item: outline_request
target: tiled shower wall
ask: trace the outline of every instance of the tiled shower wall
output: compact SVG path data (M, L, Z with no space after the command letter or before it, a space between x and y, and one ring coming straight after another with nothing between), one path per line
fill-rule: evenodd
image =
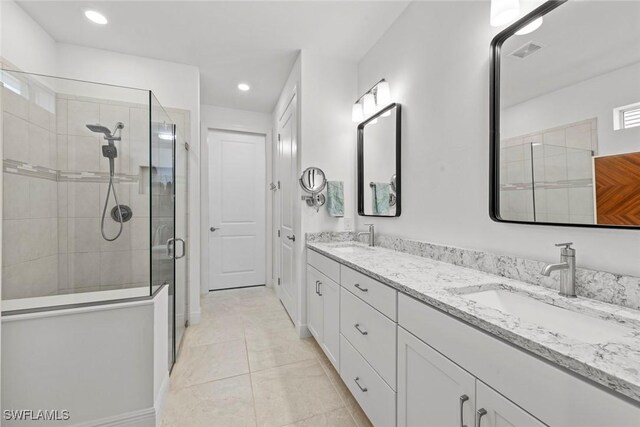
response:
M539 222L580 223L595 223L594 208L592 158L598 151L597 132L597 121L595 118L501 141L501 177L500 212L503 219L534 221L534 205L535 207L535 220Z
M53 93L55 107L50 112L36 104L33 96L23 97L3 87L4 151L4 180L3 295L5 299L149 285L150 263L149 181L141 178L149 173L149 106ZM117 121L123 122L122 141L116 143L118 155L115 161L115 187L120 204L130 205L134 217L125 224L122 235L114 242L105 241L100 234L100 220L108 188L109 162L102 156L101 147L105 142L102 137L89 131L85 124L99 123L112 129ZM115 205L112 193L109 201L105 223L106 236L115 236L120 225L110 218L110 211ZM188 131L189 113L181 110L170 110L177 125ZM38 83L29 80L29 94L33 94Z
M3 115L4 149L3 188L4 192L3 215L3 226L2 289L4 298L16 298L34 295L45 295L58 292L58 248L59 244L58 227L57 177L56 118L52 112L35 103L34 98L28 99L3 87ZM54 94L32 81L28 88L28 94L47 93L55 100Z

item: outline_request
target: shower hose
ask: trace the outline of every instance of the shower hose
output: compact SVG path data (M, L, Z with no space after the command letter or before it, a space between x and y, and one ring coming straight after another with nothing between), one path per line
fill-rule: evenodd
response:
M107 194L102 214L101 223L101 233L103 238L107 241L114 241L122 234L123 228L123 213L117 197L116 190L113 184L114 173L113 166L114 165L110 165L110 174ZM118 210L119 230L115 237L111 238L107 237L105 231L105 219L109 200L111 191L113 191L114 200Z

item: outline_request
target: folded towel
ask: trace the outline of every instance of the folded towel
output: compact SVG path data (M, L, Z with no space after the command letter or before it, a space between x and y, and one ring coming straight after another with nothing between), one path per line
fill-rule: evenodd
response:
M344 186L342 181L327 181L327 193L328 197L327 204L327 208L330 216L335 217L344 217Z
M373 196L372 199L372 206L374 215L388 215L390 210L390 195L391 189L389 183L377 182L372 185Z

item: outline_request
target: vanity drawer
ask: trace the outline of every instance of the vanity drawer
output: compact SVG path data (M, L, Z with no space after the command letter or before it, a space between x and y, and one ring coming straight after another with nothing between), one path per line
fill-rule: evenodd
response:
M340 264L337 262L313 250L309 249L307 252L307 263L315 268L335 282L340 284Z
M345 337L341 335L341 377L374 426L396 426L396 394L353 347Z
M341 296L340 332L359 352L389 385L395 390L396 384L396 337L397 329L396 324L379 312L343 288Z
M360 298L384 314L391 319L395 321L397 317L397 292L396 290L352 269L341 265L341 285Z

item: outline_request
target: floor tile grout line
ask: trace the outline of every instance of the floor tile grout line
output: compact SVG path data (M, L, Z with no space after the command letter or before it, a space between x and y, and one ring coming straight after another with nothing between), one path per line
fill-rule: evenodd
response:
M247 364L249 372L249 377L252 399L252 405L254 416L255 425L258 426L258 420L256 404L256 399L253 384L253 380L250 361L249 358L249 352L246 340L246 333L244 336L245 353L247 360ZM244 335L244 328L243 333Z

